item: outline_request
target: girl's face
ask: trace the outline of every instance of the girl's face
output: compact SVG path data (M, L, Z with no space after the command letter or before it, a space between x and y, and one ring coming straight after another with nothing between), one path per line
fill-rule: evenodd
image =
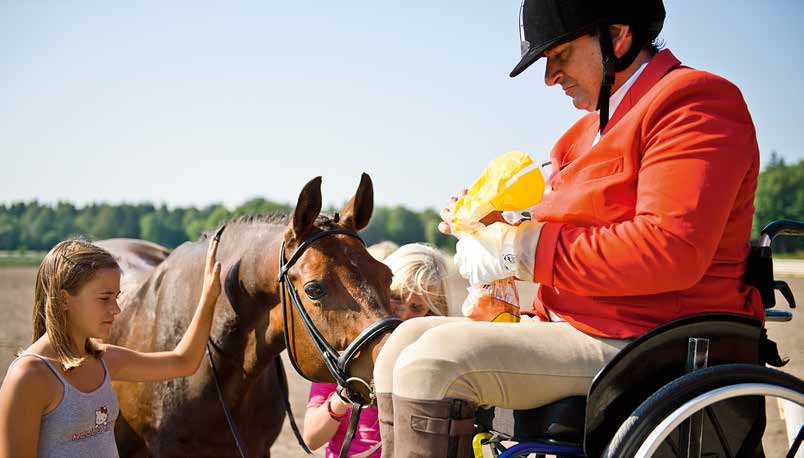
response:
M408 291L400 293L396 291L392 291L390 304L392 313L399 318L403 320L407 320L413 318L425 316L429 310L426 299L424 295Z
M67 311L72 329L88 337L104 339L108 337L116 315L121 311L116 300L120 293L120 272L115 269L101 269L95 273L89 281L83 285L75 296L67 294Z

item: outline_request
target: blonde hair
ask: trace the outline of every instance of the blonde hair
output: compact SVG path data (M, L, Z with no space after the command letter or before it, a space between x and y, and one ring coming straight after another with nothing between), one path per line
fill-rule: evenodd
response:
M367 247L367 250L374 258L380 261L384 261L390 254L399 249L399 245L391 241L383 241Z
M402 246L385 258L384 263L392 270L393 276L391 291L399 295L405 292L410 292L421 295L426 299L430 314L442 316L448 315L447 290L447 265L440 251L431 245L415 243Z
M80 366L85 359L74 346L69 333L69 319L65 306L64 290L73 295L77 295L79 291L94 275L99 270L109 268L120 270L118 264L109 252L84 240L67 240L59 243L50 250L41 263L37 273L34 296L33 319L33 338L34 342L47 333L58 359L65 371ZM97 358L101 355L98 346L88 337L83 347L89 354Z

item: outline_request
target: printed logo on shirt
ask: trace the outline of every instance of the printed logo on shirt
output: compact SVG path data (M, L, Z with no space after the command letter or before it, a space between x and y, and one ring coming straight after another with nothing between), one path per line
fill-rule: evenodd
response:
M108 409L106 406L102 406L97 410L95 412L95 425L88 430L73 434L70 441L77 441L89 438L111 430L111 425L108 421Z

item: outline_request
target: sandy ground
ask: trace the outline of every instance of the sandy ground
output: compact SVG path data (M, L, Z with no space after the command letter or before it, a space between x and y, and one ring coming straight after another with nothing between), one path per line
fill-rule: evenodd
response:
M35 268L0 268L0 336L0 373L5 374L6 369L15 351L29 343L31 331L30 324ZM783 369L801 378L804 377L804 336L801 332L804 317L796 316L793 321L786 323L768 323L769 336L779 343L780 352L783 356L790 357L792 361ZM784 456L786 436L776 406L770 403L768 410L769 425L766 434L766 449L768 457ZM286 364L288 371L291 399L298 423L302 424L309 383L302 379ZM281 435L270 451L274 457L301 457L306 456L297 445L287 421ZM787 279L799 301L804 302L804 279ZM521 285L522 303L528 303L535 293L532 287ZM450 301L459 304L464 293L459 286ZM316 456L324 456L321 451Z

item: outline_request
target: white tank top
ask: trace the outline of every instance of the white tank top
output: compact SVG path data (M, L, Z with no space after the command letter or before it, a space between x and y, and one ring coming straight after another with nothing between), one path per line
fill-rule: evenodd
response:
M89 394L78 390L63 378L61 371L54 367L48 359L34 353L24 352L12 362L9 367L24 357L29 356L37 358L44 362L64 386L62 399L56 408L42 417L38 442L38 457L82 457L93 458L119 457L114 436L114 424L119 412L119 404L112 386L108 368L104 360L100 358L105 373L103 384Z

